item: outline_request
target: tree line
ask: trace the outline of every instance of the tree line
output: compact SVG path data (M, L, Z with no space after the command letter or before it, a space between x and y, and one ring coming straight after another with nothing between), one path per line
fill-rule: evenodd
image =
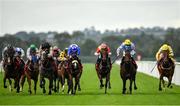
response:
M142 59L150 59L155 60L155 55L158 50L163 43L166 43L172 46L175 56L176 59L179 60L180 54L180 44L179 46L180 38L180 28L167 28L167 29L163 31L162 35L159 35L151 33L147 33L146 30L145 30L136 29L135 31L137 32L137 30L140 32L134 34L131 29L131 33L129 33L126 29L127 34L108 33L108 35L98 33L98 35L88 35L82 31L75 31L71 34L67 32L60 32L62 33L54 32L46 32L48 33L43 32L39 33L31 32L28 33L24 31L21 31L14 34L4 34L4 36L0 37L0 53L7 44L11 44L17 47L21 47L26 51L30 44L35 44L38 48L42 42L46 41L50 42L53 46L57 46L62 50L70 45L70 44L75 43L79 45L81 49L81 56L93 56L97 46L103 42L107 43L110 47L112 52L112 56L116 56L116 50L125 39L129 38L135 44L136 48L136 53L142 56ZM2 59L1 55L0 58Z

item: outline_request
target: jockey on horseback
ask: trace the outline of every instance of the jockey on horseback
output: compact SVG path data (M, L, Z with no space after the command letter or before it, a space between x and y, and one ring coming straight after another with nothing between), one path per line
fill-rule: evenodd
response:
M79 54L80 56L80 47L76 44L71 44L68 49L68 55L71 61L73 58L77 58L77 60L80 65L81 69L83 68L81 62L81 61L78 57Z
M174 54L172 49L170 45L166 44L163 44L160 48L156 54L156 60L159 61L162 59L161 52L163 51L167 51L168 53L169 58L170 58L173 63L173 65L175 61L173 57L174 57Z
M126 39L117 49L117 56L119 56L121 50L122 52L123 50L123 57L121 61L122 61L121 64L122 65L124 60L125 52L128 51L130 52L132 61L136 69L137 69L137 65L133 57L133 54L134 56L136 52L135 51L135 47L134 43L133 43L128 39Z
M67 54L68 50L68 48L65 48L65 50L61 51L58 59L59 61L63 61L67 59L68 58Z
M30 62L30 61L34 62L38 60L39 58L39 56L37 56L38 50L38 48L33 44L31 44L29 48L28 48L26 53L27 57L27 59L28 59L26 64L28 65Z
M8 51L9 49L10 51L12 56L14 56L15 52L15 48L10 44L9 44L3 49L2 53L3 67L5 67L5 61Z
M15 56L17 61L16 66L17 64L16 69L19 65L22 70L24 65L25 64L23 60L24 54L25 54L23 49L19 47L16 47L15 50Z
M96 64L96 70L100 69L99 68L100 63L102 59L102 56L100 54L101 51L103 50L107 51L108 55L108 57L109 59L107 60L111 59L110 58L109 55L111 55L110 48L106 43L101 43L103 44L99 45L95 53L93 54L99 57L98 58ZM111 70L112 65L110 62L110 68ZM107 61L109 62L111 61L109 61Z
M44 51L48 54L48 58L52 61L52 66L53 64L54 71L57 71L57 66L55 62L51 53L50 52L51 45L47 42L43 42L45 43L41 44L40 49L40 56L41 56L43 51Z

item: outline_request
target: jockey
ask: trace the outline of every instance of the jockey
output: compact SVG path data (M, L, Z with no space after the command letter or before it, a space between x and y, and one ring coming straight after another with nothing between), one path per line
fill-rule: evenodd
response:
M67 56L68 48L65 48L65 50L61 51L58 59L59 61L63 61L67 59L68 57Z
M23 49L19 47L16 47L15 50L15 56L17 56L21 58L22 59L23 58L25 54Z
M162 57L161 56L161 52L164 51L168 51L169 58L171 59L173 63L175 62L174 57L173 59L174 55L173 51L171 47L171 46L167 44L163 44L160 48L156 54L156 60L159 61L160 61Z
M2 57L4 61L4 57L7 56L4 54L6 54L8 49L11 50L12 50L12 55L13 57L15 53L15 49L11 44L7 44L9 45L5 47L2 52Z
M96 64L96 70L99 69L99 65L101 61L102 58L101 57L100 52L103 50L107 51L108 55L108 56L109 60L108 58L109 62L110 62L110 58L109 57L111 55L110 48L106 43L103 43L99 45L95 53L93 54L99 57L98 58ZM112 64L110 63L110 69L112 66Z
M117 49L117 56L119 56L121 50L122 52L123 50L123 56L121 64L122 66L125 54L126 51L130 51L132 62L133 60L133 64L134 64L136 69L137 69L137 65L133 57L134 56L136 52L135 51L135 47L134 43L133 43L128 39L126 39Z
M56 46L54 46L51 52L51 54L54 58L54 59L58 58L59 54L60 56L60 52L61 50Z
M39 59L39 56L37 56L38 52L38 48L33 44L31 44L29 48L28 47L26 54L28 60L27 63L28 65L30 61L34 61L33 62ZM34 55L35 55L35 57L31 57Z
M77 59L81 67L82 70L82 66L81 61L78 57L79 54L80 56L80 47L76 44L71 44L68 48L68 52L67 53L70 59L75 58L73 57L77 57Z

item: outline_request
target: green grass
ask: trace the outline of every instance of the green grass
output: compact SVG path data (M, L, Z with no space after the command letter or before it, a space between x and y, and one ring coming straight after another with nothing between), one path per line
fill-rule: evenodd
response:
M175 86L174 84L172 89L168 89L168 87L165 91L161 91L163 92L158 91L158 84L159 80L141 73L137 73L137 84L138 90L136 91L133 90L133 94L132 95L128 94L124 95L121 94L122 90L122 81L119 74L119 67L118 65L114 65L112 70L111 77L111 81L112 89L108 90L108 94L104 94L104 89L99 89L99 82L93 64L84 64L84 71L82 75L81 81L81 85L82 91L78 91L76 95L74 96L65 94L57 93L53 93L52 95L42 94L42 90L39 87L39 82L38 85L38 90L36 95L32 94L33 95L29 95L27 91L27 81L25 85L24 91L19 94L16 94L14 89L14 91L9 93L9 89L4 89L3 86L3 76L4 75L0 74L0 105L14 105L12 104L21 105L33 105L31 104L38 105L44 105L61 104L65 104L74 105L72 104L80 105L80 104L84 105L88 104L93 105L114 105L119 104L123 105L130 104L128 105L134 104L139 105L143 104L144 105L180 105L180 86ZM128 84L129 86L129 82L128 80Z

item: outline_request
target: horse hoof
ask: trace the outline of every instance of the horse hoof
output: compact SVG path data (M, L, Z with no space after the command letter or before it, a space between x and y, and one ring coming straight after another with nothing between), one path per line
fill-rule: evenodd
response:
M78 91L81 91L81 88L78 88Z
M123 94L125 94L124 90L122 93Z
M28 90L29 94L32 94L32 91L30 90Z
M6 84L4 87L5 88L7 88Z
M111 85L110 87L107 88L111 89Z
M137 90L137 87L134 87L134 90Z
M159 88L159 91L162 91L162 88Z
M173 88L173 86L170 86L170 88Z
M49 95L51 95L52 94L50 90L48 94Z
M43 91L44 95L46 92L45 88Z

